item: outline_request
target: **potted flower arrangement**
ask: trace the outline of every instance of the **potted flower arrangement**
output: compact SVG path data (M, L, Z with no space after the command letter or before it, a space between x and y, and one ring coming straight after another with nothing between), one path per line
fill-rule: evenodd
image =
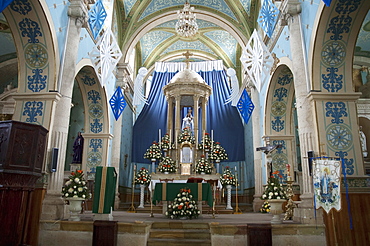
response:
M196 173L203 174L211 174L213 169L213 168L209 163L207 159L206 159L203 154L201 157L196 163L195 169Z
M162 158L162 154L158 143L154 141L147 151L145 152L144 157L146 159L150 159L151 161L155 161Z
M263 213L269 213L270 211L270 207L271 207L269 203L266 201L265 201L260 209L260 212Z
M148 170L144 167L142 167L138 172L135 177L135 184L140 184L140 203L139 208L144 208L144 192L145 186L149 184L151 180L151 175L150 175Z
M195 138L192 133L190 129L188 128L184 128L181 133L178 137L177 139L178 143L188 142L194 144L195 142Z
M71 172L71 174L65 184L62 188L62 196L69 204L70 216L69 220L75 221L79 221L80 220L79 215L82 209L82 203L85 199L89 199L90 198L90 194L87 187L87 183L84 178L84 175L82 170L78 170L75 172Z
M235 175L231 173L231 171L229 167L227 165L223 173L220 177L220 181L224 188L225 186L227 190L227 204L226 209L233 209L231 205L231 192L232 186L236 186L236 182Z
M281 220L280 216L283 211L282 206L282 205L286 200L286 192L283 188L282 184L279 183L279 179L273 176L272 175L269 179L261 198L264 200L268 200L268 202L270 205L270 210L273 215L273 217L271 221L271 223L275 224L282 223Z
M142 167L138 172L135 177L135 184L146 185L148 185L150 183L151 179L151 175L150 175L148 170L144 167Z
M201 143L198 144L198 149L201 150L209 151L211 149L212 143L213 142L210 137L209 134L210 133L205 133L205 135L204 135L202 140Z
M222 175L220 177L220 181L223 186L231 185L234 186L236 185L236 181L234 173L233 175L232 173L229 167L230 166L226 166L224 170Z
M196 218L199 216L200 212L198 209L195 201L190 193L190 189L186 188L180 190L176 197L171 205L168 205L168 209L165 215L172 219L177 218L183 218L185 219L190 218L188 219Z
M173 149L173 146L171 144L171 140L169 134L166 133L162 138L160 144L161 149L165 151L172 149Z
M217 162L228 159L228 156L225 150L221 145L219 142L215 142L215 144L213 146L209 155L209 159L214 160Z
M279 179L272 176L269 179L261 198L264 200L269 199L267 200L276 199L281 199L286 200L286 192L283 188L282 184L279 183Z
M175 173L177 170L175 165L175 161L170 157L166 157L159 163L158 170L159 171L163 173Z

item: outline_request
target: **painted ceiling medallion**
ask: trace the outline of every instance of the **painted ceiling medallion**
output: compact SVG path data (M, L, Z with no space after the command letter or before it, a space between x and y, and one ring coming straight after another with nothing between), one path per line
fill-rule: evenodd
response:
M190 3L186 0L184 7L181 11L179 10L177 11L178 19L177 24L176 22L175 29L176 31L179 36L187 38L192 37L196 35L198 31L198 26L196 20L196 14L192 12L194 12L194 7L190 7Z

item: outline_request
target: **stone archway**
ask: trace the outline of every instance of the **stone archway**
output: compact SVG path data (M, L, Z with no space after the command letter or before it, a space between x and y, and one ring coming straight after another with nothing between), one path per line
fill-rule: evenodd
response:
M327 156L343 158L345 163L346 171L347 175L360 176L364 174L362 156L359 138L358 125L356 114L356 102L361 94L353 92L352 81L353 56L357 35L370 6L370 2L365 0L357 1L333 1L330 7L323 7L320 20L317 24L313 46L312 59L312 90L309 96L313 103L315 109L314 116L317 123L318 146L321 146L319 152Z
M272 153L272 172L279 172L275 176L279 177L283 180L286 180L287 176L287 164L289 164L291 170L298 169L295 165L296 156L295 149L295 139L294 114L293 110L295 97L294 88L294 82L293 73L287 65L280 65L275 71L271 79L268 90L265 111L265 130L264 134L265 138L269 138L270 144L275 145L279 145L283 146Z

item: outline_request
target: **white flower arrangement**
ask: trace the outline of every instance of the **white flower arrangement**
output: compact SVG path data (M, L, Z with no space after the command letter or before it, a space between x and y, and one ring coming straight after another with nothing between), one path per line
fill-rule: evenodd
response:
M227 160L228 158L228 156L225 149L223 148L219 142L216 142L213 146L209 154L209 159L214 160Z
M150 176L149 172L146 168L142 167L138 172L136 175L135 180L135 184L142 184L146 185L150 183L151 179L151 174Z
M220 181L223 186L230 185L236 186L236 182L235 175L231 173L231 171L229 167L227 165L223 173L220 177Z
M191 192L189 188L185 188L180 190L176 197L171 205L168 205L168 209L166 213L166 216L172 219L182 217L186 217L190 219L195 218L196 218L200 215L200 211L198 210L196 202L193 198L193 196L189 193Z
M181 133L178 137L177 139L178 143L188 142L194 144L195 142L195 138L189 128L184 128Z
M205 156L202 156L196 163L195 171L200 174L201 173L211 174L212 173L213 167L209 164L208 160L203 157Z
M274 177L270 177L261 198L264 200L271 199L286 199L286 192L283 187L282 184L279 183L279 179Z
M62 197L65 198L80 198L89 199L91 195L88 191L87 184L83 177L84 175L82 170L78 170L75 172L71 172L71 174L65 184L62 188Z
M163 173L165 172L174 173L178 170L176 168L175 162L172 158L167 156L168 157L163 158L163 160L159 163L158 170L158 171Z
M147 159L158 159L156 160L162 159L162 153L158 143L154 141L150 147L149 148L144 155L144 158Z

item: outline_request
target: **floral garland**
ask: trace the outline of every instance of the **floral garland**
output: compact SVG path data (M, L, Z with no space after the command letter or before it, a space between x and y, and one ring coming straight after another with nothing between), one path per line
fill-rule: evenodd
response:
M282 184L279 184L279 179L272 176L273 177L270 177L261 198L264 200L267 199L286 199L286 192L283 188Z
M75 172L71 172L71 174L65 184L62 188L62 197L65 198L82 198L86 199L90 198L90 193L88 192L87 183L83 177L84 175L82 170L78 170Z
M154 141L151 146L147 149L145 155L144 153L144 158L147 159L161 159L162 157L161 149L160 148L158 143Z
M266 201L265 201L260 209L260 212L263 213L269 213L270 211L270 207L271 207L269 203Z
M163 158L163 160L159 163L158 170L160 172L165 173L163 172L175 173L177 170L175 165L175 161L171 158L167 156L168 157Z
M146 185L150 183L151 179L151 175L150 175L148 170L146 168L142 167L138 172L135 177L135 184L142 184Z
M211 174L213 169L213 168L209 163L207 159L205 159L203 155L202 155L200 159L197 161L195 169L195 172L200 174L201 173Z
M193 144L195 143L195 138L189 128L184 128L181 133L178 137L177 139L178 143L189 142Z
M205 133L205 134L200 144L198 144L198 149L201 150L210 150L212 145L213 145L213 141L211 139L209 135L209 133Z
M175 146L171 145L171 142L170 137L168 133L166 133L162 138L160 144L161 149L164 150L168 150L173 149L173 147Z
M228 159L228 156L225 150L220 144L219 142L216 142L213 146L209 155L209 159L214 160L224 160Z
M236 186L236 182L235 175L231 173L231 171L228 166L227 166L224 171L223 173L220 177L220 181L223 186L230 185Z
M182 217L186 217L190 219L199 217L200 212L198 209L195 201L190 193L191 192L189 188L184 188L186 189L181 189L177 196L173 201L172 205L168 205L168 209L165 215L172 219Z

